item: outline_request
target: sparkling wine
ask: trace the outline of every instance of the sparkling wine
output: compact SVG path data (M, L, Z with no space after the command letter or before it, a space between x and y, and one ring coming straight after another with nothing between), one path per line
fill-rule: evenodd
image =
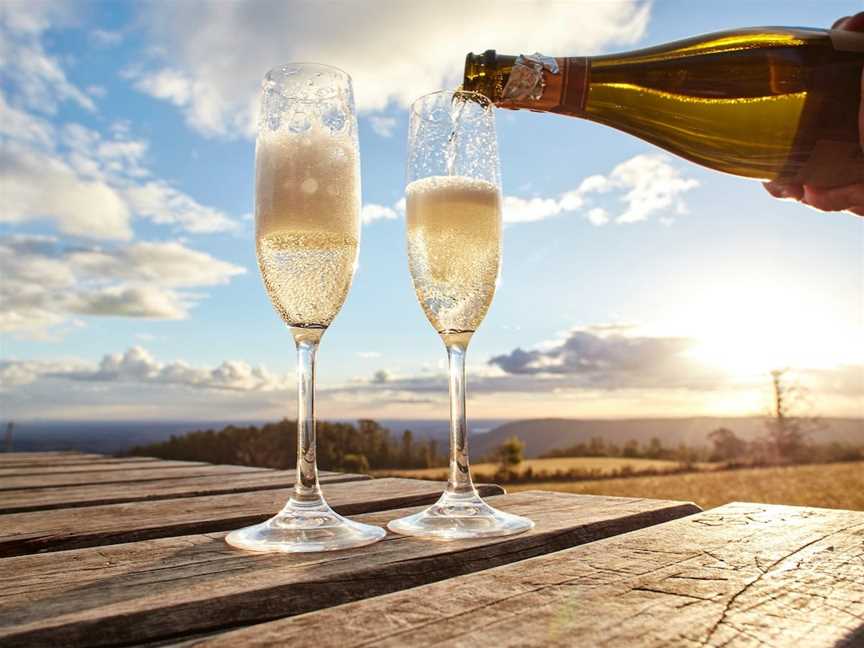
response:
M326 136L313 130L302 133L279 131L259 136L256 152L256 247L258 261L267 292L275 308L289 326L303 328L326 328L336 316L348 293L356 265L360 234L360 180L358 160L352 140Z
M441 335L469 334L474 332L484 318L493 298L500 266L501 242L501 199L499 190L494 184L481 180L457 176L432 176L411 182L406 189L409 266L418 299L429 320Z
M276 232L258 239L257 244L258 261L268 295L282 318L289 326L303 328L326 328L336 316L348 293L354 271L358 248L358 238L353 234L297 230Z

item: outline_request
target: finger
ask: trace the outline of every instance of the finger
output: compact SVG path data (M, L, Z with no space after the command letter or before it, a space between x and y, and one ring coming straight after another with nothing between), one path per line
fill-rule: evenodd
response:
M846 22L851 19L851 16L845 16L838 19L831 25L831 29L843 29Z
M861 102L858 117L859 139L859 143L864 151L864 70L862 70L861 79Z
M820 210L827 211L855 210L864 205L864 182L840 187L827 189L817 188L805 185L804 190L803 202Z
M802 185L798 184L784 183L774 181L762 184L768 192L774 197L780 199L801 200L804 195L804 189Z
M853 16L843 19L843 25L837 28L851 31L864 31L864 12L859 12Z

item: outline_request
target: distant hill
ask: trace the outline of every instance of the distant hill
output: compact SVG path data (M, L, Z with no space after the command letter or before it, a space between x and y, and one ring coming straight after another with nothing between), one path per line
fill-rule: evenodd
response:
M13 451L50 451L73 450L109 454L125 452L135 446L146 445L168 440L172 435L180 435L196 430L221 429L229 425L243 426L250 425L263 425L269 421L262 420L168 421L34 421L15 421L12 447ZM415 439L438 439L443 453L448 442L449 424L444 418L433 420L415 420L387 419L378 421L395 435L401 435L402 430L411 429ZM472 419L472 433L476 438L506 421L501 419ZM3 449L3 434L6 428L6 421L0 418L0 453ZM337 419L333 422L355 423L354 419Z
M764 434L764 419L757 417L726 418L718 417L694 417L688 418L623 419L619 420L563 419L536 419L510 422L471 439L471 456L478 459L489 454L510 436L517 435L525 444L525 457L534 458L553 449L565 448L598 436L609 442L622 444L633 438L643 444L653 437L659 438L665 446L676 446L683 442L691 446L705 446L709 444L707 436L711 431L719 427L728 427L740 437L749 440ZM836 441L854 443L864 443L864 419L828 418L822 420L826 428L811 440L821 443Z
M172 435L181 434L200 429L220 429L236 421L71 421L24 421L15 423L13 434L12 450L20 452L31 451L76 451L109 454L121 453L135 446L161 442L169 439ZM0 434L6 429L4 420Z

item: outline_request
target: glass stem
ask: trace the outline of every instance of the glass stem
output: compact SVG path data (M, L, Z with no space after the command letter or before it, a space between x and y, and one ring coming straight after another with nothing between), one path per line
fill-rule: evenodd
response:
M298 397L297 420L297 469L293 501L302 503L321 502L322 497L318 481L316 450L316 425L314 395L315 383L315 362L319 343L317 339L297 339L297 377Z
M450 412L451 420L450 443L450 464L449 477L446 493L452 495L476 497L477 493L471 479L468 455L468 433L466 417L466 373L465 360L467 349L467 344L459 343L448 343L447 347L449 370Z

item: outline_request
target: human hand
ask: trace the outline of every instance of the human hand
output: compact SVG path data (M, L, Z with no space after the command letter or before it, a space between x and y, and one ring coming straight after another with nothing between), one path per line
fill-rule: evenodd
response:
M772 181L763 184L767 191L774 197L784 199L792 199L824 211L849 211L860 216L864 216L864 183L860 183L831 188L821 188L805 185ZM842 29L852 31L864 32L864 11L853 16L841 18L832 25L832 29ZM864 73L862 73L862 81L861 104L859 111L859 132L862 148L864 148Z

